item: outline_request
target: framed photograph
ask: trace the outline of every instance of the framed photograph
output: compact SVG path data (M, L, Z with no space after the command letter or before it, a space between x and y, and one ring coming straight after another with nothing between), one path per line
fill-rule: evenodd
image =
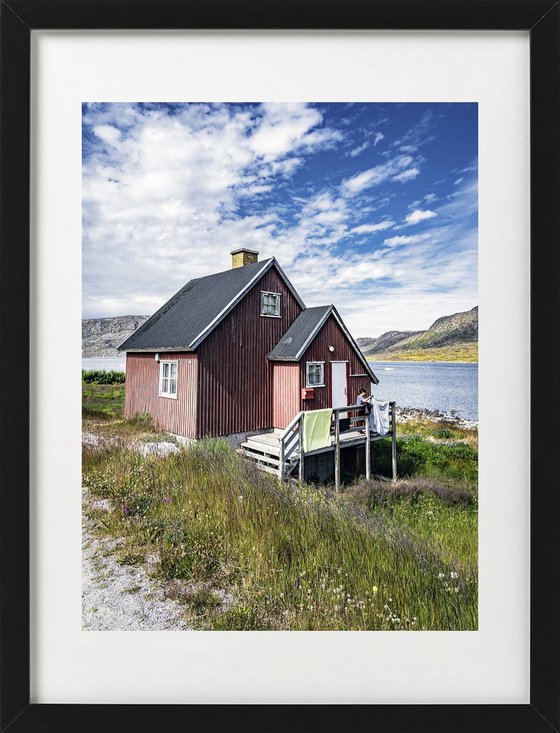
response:
M557 332L560 326L559 182L559 2L546 0L249 3L221 2L7 0L1 4L1 338L3 361L0 522L0 730L81 730L218 729L232 721L251 730L367 728L390 730L559 731L558 554L559 506L553 475L559 401Z

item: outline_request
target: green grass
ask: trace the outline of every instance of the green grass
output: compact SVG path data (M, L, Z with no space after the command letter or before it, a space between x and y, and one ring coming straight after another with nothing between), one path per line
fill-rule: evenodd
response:
M459 441L435 442L427 440L418 435L408 435L397 438L397 459L398 473L400 477L412 477L419 476L438 479L458 485L476 484L478 473L478 451L467 443ZM391 468L390 441L377 441L374 450L376 471L386 476L391 476Z
M82 382L82 417L91 419L108 420L122 417L124 409L124 403L125 389L123 384L102 384Z
M397 436L408 436L413 435L422 437L432 441L442 442L451 441L464 442L477 449L478 441L478 430L475 428L463 428L458 426L455 421L445 419L436 421L427 419L415 419L401 422L397 422Z
M182 584L185 613L194 627L218 629L475 629L477 625L476 500L475 490L417 480L396 483L360 482L339 496L321 488L280 483L236 456L224 441L203 441L165 458L144 457L123 448L85 449L83 460L84 481L93 496L110 499L113 511L95 515L104 532L124 539L123 561L138 560L149 553L158 557L156 573L167 582ZM438 459L417 449L427 466L440 466ZM216 601L218 590L233 599L227 605Z
M429 479L400 480L396 483L362 482L351 487L347 493L352 501L359 500L375 515L397 528L404 530L417 541L428 542L442 558L468 574L475 576L477 572L478 552L477 530L478 526L478 504L476 491L470 487L459 488L447 486Z
M100 531L120 540L116 560L125 565L145 564L148 555L156 558L155 572L165 585L167 595L183 602L187 619L197 629L475 629L477 624L477 431L459 428L451 421L417 420L398 424L398 482L357 481L338 496L327 487L282 484L238 458L224 441L204 441L166 458L144 457L130 450L131 442L171 439L154 427L148 415L123 419L124 385L83 384L85 428L110 439L105 448L84 449L83 466L84 482L94 497L110 499L112 511L90 510ZM376 471L390 475L390 440L374 443Z

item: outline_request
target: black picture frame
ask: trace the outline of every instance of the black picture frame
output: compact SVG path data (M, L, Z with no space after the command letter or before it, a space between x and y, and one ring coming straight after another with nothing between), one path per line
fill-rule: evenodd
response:
M0 355L1 384L0 475L0 730L14 733L47 731L92 733L195 730L210 731L233 725L249 730L364 730L497 733L501 731L559 731L560 722L560 615L558 545L560 534L560 490L554 477L559 431L560 386L558 336L560 332L560 3L556 0L344 0L147 0L0 0L0 104ZM201 705L126 705L30 704L29 495L29 388L23 383L13 386L13 357L17 354L18 374L29 372L30 33L37 29L126 29L355 29L524 30L530 33L531 63L531 430L531 540L530 703L517 705L404 705L303 706Z

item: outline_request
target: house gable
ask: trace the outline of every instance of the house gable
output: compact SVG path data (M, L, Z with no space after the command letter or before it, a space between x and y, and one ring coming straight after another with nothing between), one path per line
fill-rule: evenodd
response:
M332 362L347 362L348 404L352 404L357 399L359 388L364 387L369 390L369 382L379 383L377 378L345 326L334 306L331 312L314 337L311 343L301 357L299 361L300 381L302 387L306 386L306 370L308 362L322 362L324 366L324 386L314 388L313 399L302 400L300 409L307 410L319 409L332 406L331 401L332 377L331 366ZM329 347L333 348L332 352Z
M197 349L199 364L198 397L198 424L197 433L200 437L212 435L229 435L261 429L268 429L273 425L272 408L272 365L266 356L303 310L301 303L278 268L272 266L232 309L200 344ZM280 293L280 317L261 316L261 292Z
M273 269L302 309L305 305L276 261L274 257L262 262L248 265L190 281L128 338L120 345L119 350L128 351L194 351L265 275Z
M268 355L269 360L284 362L294 361L299 362L322 329L324 325L331 317L336 321L343 336L347 341L360 361L366 374L370 376L371 380L377 385L378 380L360 349L356 343L333 305L305 309L292 324Z

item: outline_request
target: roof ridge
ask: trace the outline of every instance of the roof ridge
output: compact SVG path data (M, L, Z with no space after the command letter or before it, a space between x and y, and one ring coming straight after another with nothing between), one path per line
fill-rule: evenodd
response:
M224 270L212 273L207 274L195 279L202 280L224 274L234 272L238 270L240 271L244 270L249 267L253 267L257 265L263 265L271 260L275 259L274 256L269 258L257 261L258 262L248 264L241 267L237 267L235 268L231 267Z

